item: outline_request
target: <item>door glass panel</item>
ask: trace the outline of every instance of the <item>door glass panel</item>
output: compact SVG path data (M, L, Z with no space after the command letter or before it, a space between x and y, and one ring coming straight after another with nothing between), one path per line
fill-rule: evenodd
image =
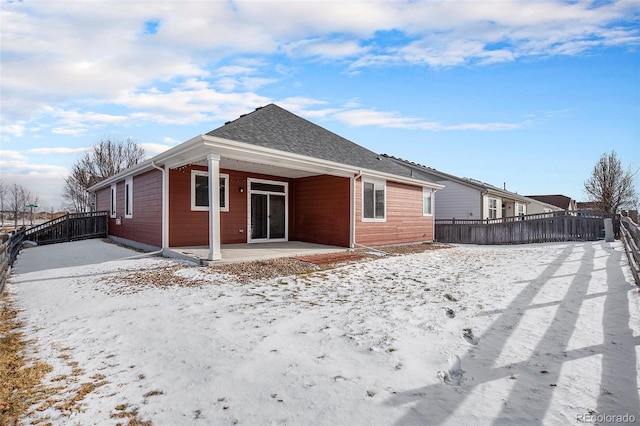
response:
M283 185L263 183L261 182L252 182L251 185L251 190L260 191L270 192L285 193L285 186Z
M267 208L267 196L264 194L251 194L251 239L265 239L268 237L267 232L267 223L268 219Z
M281 195L277 195L269 194L269 239L281 239L285 238L285 196Z

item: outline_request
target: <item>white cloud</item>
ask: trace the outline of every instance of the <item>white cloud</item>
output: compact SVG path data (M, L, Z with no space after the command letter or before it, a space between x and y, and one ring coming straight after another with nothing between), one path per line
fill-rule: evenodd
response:
M147 158L151 158L173 147L175 145L166 145L155 143L146 142L137 144L144 149Z
M28 175L41 174L66 176L68 172L66 168L60 166L43 164L35 164L23 161L19 159L12 161L7 161L3 158L0 162L0 167L3 171L3 176L18 175Z
M318 57L329 60L360 56L366 53L369 49L360 45L360 43L354 40L327 40L318 38L316 39L309 39L292 42L283 46L283 51L287 52L289 56L300 57Z
M243 0L231 2L129 2L126 7L111 1L73 2L1 2L3 52L0 88L4 103L13 107L4 109L2 142L25 135L25 124L37 119L52 119L54 133L77 136L99 127L138 123L189 124L234 116L271 101L256 92L299 70L297 66L272 63L272 58L287 55L297 61L332 61L345 67L346 72L356 74L366 67L397 66L453 67L508 62L531 56L576 55L600 46L638 45L640 37L634 18L640 11L640 3L635 0L624 0L595 5L591 2L524 2L516 0L463 2L449 1L311 1L281 2ZM362 111L349 117L355 121L374 120L396 126L434 128L442 124L384 114L376 118ZM112 106L127 111L126 115L100 113ZM147 31L147 22L158 23L154 31ZM49 105L66 105L55 109ZM95 112L83 112L87 107Z
M26 156L20 152L19 151L11 150L0 150L0 157L1 161L5 162L8 160L25 160Z
M27 150L26 152L35 154L48 155L60 155L75 154L85 152L88 148L79 148L57 147L47 147L43 148L35 148Z
M367 109L354 109L343 111L333 114L333 117L347 124L355 127L370 126L389 128L408 129L434 131L454 131L465 130L488 131L501 131L514 130L522 127L528 124L528 122L516 123L504 123L500 122L480 123L445 124L438 122L426 121L417 117L404 117L396 112L390 112L378 111Z
M16 122L12 124L2 125L2 133L0 136L0 140L9 140L9 136L19 137L23 136L25 131L25 126L24 122Z

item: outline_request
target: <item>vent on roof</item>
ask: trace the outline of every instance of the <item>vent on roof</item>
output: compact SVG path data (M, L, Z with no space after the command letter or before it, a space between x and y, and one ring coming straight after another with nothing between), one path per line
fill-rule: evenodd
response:
M230 124L232 121L226 121L225 124L226 125Z

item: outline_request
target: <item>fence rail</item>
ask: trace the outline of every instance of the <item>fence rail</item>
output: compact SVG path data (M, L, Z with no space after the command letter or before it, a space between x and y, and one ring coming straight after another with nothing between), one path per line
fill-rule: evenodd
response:
M566 241L592 241L603 237L604 227L604 218L614 216L602 213L589 211L562 211L551 213L519 216L485 220L460 220L454 219L436 220L436 239L441 242L490 245L495 244L519 244ZM616 228L620 229L618 222Z
M104 211L102 212L78 213L65 214L66 215L31 228L26 231L25 236L28 240L34 241L41 245L73 241L91 238L106 237L108 232L108 212Z
M12 232L9 236L4 235L2 238L2 243L0 246L0 295L2 295L5 283L11 271L14 262L22 246L24 240L25 232L25 228L20 228L19 230Z
M621 230L622 237L629 262L630 268L632 272L636 285L640 286L640 227L628 217L623 217L621 220L622 223Z

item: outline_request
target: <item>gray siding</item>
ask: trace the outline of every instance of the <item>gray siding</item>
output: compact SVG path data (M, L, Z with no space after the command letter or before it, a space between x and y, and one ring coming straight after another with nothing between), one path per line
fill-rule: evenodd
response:
M460 219L482 219L481 210L481 194L479 190L448 180L436 182L445 186L445 188L438 190L435 195L435 219L449 219L453 218Z

